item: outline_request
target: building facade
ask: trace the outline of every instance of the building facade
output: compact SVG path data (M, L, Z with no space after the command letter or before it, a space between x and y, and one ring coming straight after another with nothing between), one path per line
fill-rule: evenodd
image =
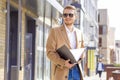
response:
M108 37L107 39L108 35L108 29L109 25L108 20L108 14L107 9L99 9L98 21L99 25L99 54L103 57L104 55L104 61L105 63L109 63L110 59L110 55L108 55L109 51L108 53L108 46L107 48L108 44Z
M87 58L83 61L83 65L87 65L85 69L84 69L86 74L88 74L88 68L91 72L95 72L95 66L91 66L96 64L91 64L89 63L94 63L95 59L95 52L98 45L97 44L98 40L97 39L98 35L97 14L97 1L95 0L1 0L0 3L0 54L0 80L50 80L50 62L46 56L46 52L45 45L46 47L46 42L50 28L55 27L62 23L61 17L63 9L63 7L69 4L72 4L76 2L82 6L78 9L79 18L78 16L75 26L78 28L84 33L86 42L92 41L93 42L88 44L90 45L85 45L88 47ZM92 62L87 62L90 60ZM89 56L93 55L92 56L92 57Z
M57 19L56 18L60 15L62 10L60 10L62 6L61 5L59 10L54 6L46 0L2 0L0 2L0 16L1 14L0 21L0 34L1 32L0 39L0 56L1 54L0 61L1 59L0 66L0 80L49 80L50 78L50 63L45 54L45 47L47 35L49 31L49 30L53 25L53 24L57 23ZM56 3L55 3L58 9L57 3L59 4L56 0Z
M5 8L6 10L6 6L5 1L0 1L0 77L1 75L0 80L4 80L4 74L5 68L4 70L5 57L2 56L5 56L5 39L6 25L6 20L5 16L6 18L6 13L2 11L4 11ZM1 4L2 4L2 5L1 6Z
M111 27L109 27L108 30L108 47L110 54L110 64L114 64L115 62L115 28ZM111 37L112 37L112 38L111 39ZM109 54L109 53L108 52L108 54Z
M120 64L120 40L116 40L115 43L115 62L116 64Z
M85 64L87 65L86 72L87 75L94 75L95 73L95 71L97 59L98 50L97 52L98 48L98 28L99 30L98 23L98 13L97 4L97 0L81 0L81 2L84 12L82 15L83 16L81 22L81 23L83 27L82 30L83 28L83 34L84 32L86 44L85 45L88 49L86 57L86 61Z
M115 48L115 29L110 27L109 24L109 20L108 13L107 9L99 9L98 21L99 25L99 54L102 55L100 56L104 58L104 63L106 64L110 64L111 62L111 56L110 56L112 51L113 54L112 50ZM112 36L112 40L111 38Z

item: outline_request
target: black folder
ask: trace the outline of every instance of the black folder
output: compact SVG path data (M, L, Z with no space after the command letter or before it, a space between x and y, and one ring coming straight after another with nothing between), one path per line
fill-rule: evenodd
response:
M66 60L70 59L70 63L76 63L77 62L69 49L64 45L62 46L61 47L57 49L57 51L60 57Z

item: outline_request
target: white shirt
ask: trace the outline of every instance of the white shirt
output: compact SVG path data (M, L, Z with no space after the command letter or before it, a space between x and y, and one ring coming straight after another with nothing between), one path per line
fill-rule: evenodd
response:
M98 63L98 71L102 71L103 70L102 67L102 63Z
M76 35L74 27L73 26L73 31L71 32L65 25L65 27L69 41L70 41L70 45L72 49L75 49L76 47Z

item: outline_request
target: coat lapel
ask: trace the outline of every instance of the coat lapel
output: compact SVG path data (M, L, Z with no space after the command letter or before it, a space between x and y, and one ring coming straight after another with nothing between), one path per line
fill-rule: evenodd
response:
M78 48L79 40L78 39L80 35L77 31L78 30L75 30L76 36L76 48Z
M81 47L82 49L84 46L84 45L83 41L84 43L82 33L80 31L76 30L76 41L77 45L76 43L78 49L79 48ZM80 43L82 44L79 44Z
M68 38L67 33L64 26L62 24L61 28L61 32L63 37L64 40L65 38L65 41L69 48L72 48L70 46L70 42Z

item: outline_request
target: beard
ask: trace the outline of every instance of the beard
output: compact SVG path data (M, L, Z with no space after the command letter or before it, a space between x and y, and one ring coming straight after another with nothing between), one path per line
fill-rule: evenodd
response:
M74 24L74 22L65 22L65 23L66 26L70 26Z

